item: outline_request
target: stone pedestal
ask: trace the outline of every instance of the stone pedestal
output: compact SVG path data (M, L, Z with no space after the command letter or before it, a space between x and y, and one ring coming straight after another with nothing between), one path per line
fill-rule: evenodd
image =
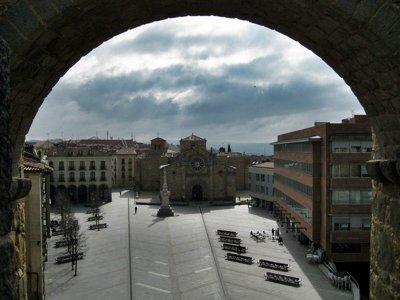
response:
M169 165L164 165L164 166L159 167L163 169L163 186L161 192L160 190L161 202L161 206L157 213L158 218L159 217L167 217L172 216L175 214L174 213L170 206L169 199L170 195L170 191L168 190L166 168Z

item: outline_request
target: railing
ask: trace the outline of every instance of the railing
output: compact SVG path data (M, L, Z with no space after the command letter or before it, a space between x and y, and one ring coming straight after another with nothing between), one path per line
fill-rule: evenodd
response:
M90 178L90 181L96 181L96 178Z
M76 169L75 168L74 166L69 166L68 170L72 171Z
M106 166L102 166L101 165L100 170L106 170Z
M86 167L85 166L81 166L80 165L79 170L86 170Z
M92 165L88 168L91 170L96 170L96 167Z

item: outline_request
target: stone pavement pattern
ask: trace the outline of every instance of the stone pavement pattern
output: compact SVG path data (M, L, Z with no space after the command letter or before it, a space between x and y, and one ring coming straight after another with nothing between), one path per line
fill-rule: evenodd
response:
M131 238L131 274L129 274L128 216L127 193L123 193L121 198L118 193L113 193L113 202L103 206L105 222L110 226L106 229L99 231L91 231L83 229L89 224L82 221L82 228L86 236L86 256L84 260L79 261L78 276L74 278L70 264L62 265L53 264L58 249L49 248L49 259L46 276L48 299L129 299L130 291L129 281L132 277L132 299L223 299L225 294L228 299L300 299L304 297L308 299L351 299L351 295L336 289L327 281L317 266L308 264L304 258L304 249L292 237L284 235L285 247L269 240L264 243L257 243L249 237L249 230L269 230L278 224L264 212L258 209L249 210L247 206L225 207L202 207L203 217L198 207L174 207L177 216L164 219L155 218L158 207L143 205L138 207L138 213L134 216L134 204L130 204ZM267 269L259 268L256 264L248 265L226 261L215 231L219 228L237 231L248 248L248 254L257 260L263 258L289 263L291 270L289 274L302 278L302 287L296 288L265 281L263 275ZM76 216L84 221L87 216L83 211ZM54 237L50 242L50 248L58 238Z

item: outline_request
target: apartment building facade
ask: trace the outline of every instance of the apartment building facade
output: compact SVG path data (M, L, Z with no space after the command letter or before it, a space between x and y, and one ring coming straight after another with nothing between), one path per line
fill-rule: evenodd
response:
M253 205L258 207L265 208L272 210L274 198L273 200L274 168L274 162L263 162L265 163L254 164L249 167L248 176L248 188L252 201Z
M274 143L274 157L275 173L274 177L275 199L275 208L291 228L297 228L303 240L313 242L324 250L327 256L335 262L369 262L369 251L372 195L371 190L371 182L364 164L371 158L372 142L370 125L366 116L356 115L349 119L345 119L340 123L317 123L312 127L284 134L278 136L278 141Z

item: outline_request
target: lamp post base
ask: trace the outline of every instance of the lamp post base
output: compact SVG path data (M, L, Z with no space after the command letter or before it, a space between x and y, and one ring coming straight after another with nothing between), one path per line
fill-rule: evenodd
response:
M169 205L167 206L161 206L157 213L157 216L160 217L165 217L174 216L174 213L170 206Z

